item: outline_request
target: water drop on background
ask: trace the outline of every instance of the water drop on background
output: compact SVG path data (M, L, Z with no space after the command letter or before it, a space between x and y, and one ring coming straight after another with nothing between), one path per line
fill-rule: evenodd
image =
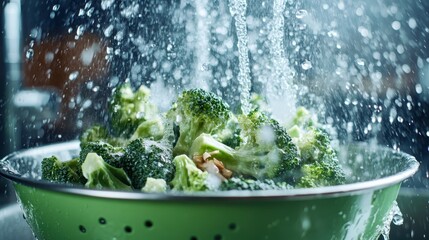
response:
M308 14L307 10L301 9L302 10L298 10L295 15L297 17L295 18L302 19L308 15Z
M304 70L308 70L312 68L312 63L309 61L307 60L301 64L301 68Z

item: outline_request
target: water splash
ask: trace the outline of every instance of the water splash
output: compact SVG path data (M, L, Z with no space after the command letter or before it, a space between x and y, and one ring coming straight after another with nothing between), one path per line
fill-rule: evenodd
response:
M384 225L381 230L381 236L382 236L384 240L389 240L389 236L392 222L395 225L402 225L404 221L402 213L397 203L397 201L394 201L391 209L389 213L386 217L384 221Z
M243 113L248 113L250 110L250 91L251 87L250 70L249 64L248 41L248 37L246 20L246 16L247 4L246 0L229 0L229 10L235 21L236 32L237 38L237 43L239 63L239 71L237 79L239 86L240 93L241 109Z

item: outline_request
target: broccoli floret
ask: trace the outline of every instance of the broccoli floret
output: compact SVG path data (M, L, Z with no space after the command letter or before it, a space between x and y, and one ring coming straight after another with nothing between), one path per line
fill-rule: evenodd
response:
M220 190L224 191L231 190L252 190L250 191L257 190L280 190L291 189L292 187L284 182L278 182L280 183L275 182L272 180L268 179L262 180L246 179L242 177L234 177L224 181L223 181L220 187Z
M186 191L190 192L203 191L208 190L208 179L209 175L208 172L203 171L199 169L196 165L190 158L185 155L180 155L175 157L173 161L175 168L175 174L173 179L171 183L173 187L173 190Z
M87 180L85 186L89 188L102 189L131 190L131 182L126 174L123 169L114 167L105 162L102 157L94 153L88 153L85 160L82 165L82 169L83 175Z
M108 130L105 127L97 125L88 129L81 135L80 140L80 147L83 148L88 143L99 141L105 142L110 144L114 146L124 146L127 144L128 140L120 137L115 137L109 134Z
M295 173L300 165L297 149L293 143L285 128L280 125L276 120L259 111L255 110L248 114L239 116L239 122L241 130L241 135L242 144L237 148L235 153L237 160L252 165L252 170L250 175L258 179L265 178L291 182L295 182ZM245 175L250 173L241 172Z
M304 164L305 163L313 163L317 161L327 161L336 160L337 156L335 151L332 147L330 138L327 132L325 132L322 128L310 127L306 129L302 129L295 127L293 127L290 132L294 143L295 143L299 150L300 156Z
M160 140L163 138L165 130L164 121L158 116L154 118L143 122L139 125L134 133L131 137L131 141L132 140L139 138L149 138L153 140Z
M239 121L241 129L241 135L242 143L238 148L233 149L215 140L212 136L205 134L200 135L194 142L189 153L191 156L195 154L200 155L206 152L210 152L213 157L223 162L227 168L237 173L251 176L257 179L273 179L277 181L286 181L290 183L295 182L297 174L300 164L296 147L284 128L275 120L258 111L253 111L247 115L243 115L239 117Z
M155 193L166 192L167 190L167 184L165 180L163 179L157 179L149 177L146 180L145 186L142 189L143 192L150 192Z
M41 165L42 175L42 179L54 182L62 183L79 184L83 184L87 181L83 177L81 169L81 165L77 158L67 161L63 162L55 156L51 156L43 159Z
M87 154L92 152L102 157L105 162L115 167L120 168L122 167L122 160L121 160L124 155L125 151L123 147L115 147L111 145L108 143L101 141L96 141L92 142L87 142L85 145L81 146L81 150L79 155L79 159L80 163L84 162L87 156Z
M339 163L336 152L331 145L331 140L329 134L324 130L323 126L313 119L312 121L307 121L309 113L304 108L300 108L301 117L297 117L296 125L295 125L288 130L293 141L298 148L299 156L303 165L301 169L301 177L297 185L300 187L315 187L341 184L345 182L345 174Z
M87 143L101 140L105 141L105 139L109 138L109 134L107 129L104 127L97 125L96 125L84 131L80 138L81 147Z
M210 92L205 91L201 89L190 89L192 90L183 91L170 111L169 110L168 117L179 126L179 136L173 151L174 155L186 154L195 138L199 136L202 133L213 134L217 131L219 131L223 128L230 117L230 109L228 104L223 101L220 97Z
M268 106L267 100L263 95L255 93L252 93L251 96L250 101L251 107L251 111L257 111L262 112L265 114L270 114L271 112L271 111Z
M217 133L213 135L217 140L223 143L232 148L234 148L238 147L241 143L241 139L240 132L241 134L241 129L239 125L237 117L233 114L231 112L231 116L224 129Z
M287 127L289 128L295 126L304 127L304 128L317 125L317 117L313 115L304 107L300 106L301 107L298 107L295 113L295 115L290 122Z
M329 186L343 184L345 181L345 176L343 170L340 166L336 161L319 161L311 164L304 164L302 167L302 176L297 185L299 187L307 188L325 186Z
M156 106L149 102L150 90L143 85L136 91L134 92L130 84L129 83L125 83L114 90L111 100L109 103L110 123L112 129L115 135L127 138L131 135L142 122L153 118L159 114Z
M131 179L132 185L135 189L141 189L145 184L148 177L163 179L168 182L173 178L174 167L172 163L172 152L170 148L162 144L162 143L146 139L138 138L138 139L131 141L125 149L125 154L121 161L121 164L127 174Z

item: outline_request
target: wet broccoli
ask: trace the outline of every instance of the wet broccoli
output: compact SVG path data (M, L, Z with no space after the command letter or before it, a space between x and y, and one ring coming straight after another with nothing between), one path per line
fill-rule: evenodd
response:
M132 141L126 146L124 155L121 161L121 165L131 180L132 186L136 189L141 189L145 184L148 177L159 179L164 179L167 183L172 179L174 172L174 167L172 163L172 152L170 148L159 142L147 139L138 138Z
M140 123L131 137L130 140L133 140L139 138L146 138L156 140L160 140L163 138L165 131L164 121L158 116L151 119Z
M255 93L252 93L250 99L251 112L252 111L258 111L268 115L271 114L271 111L268 105L267 100L263 95Z
M83 184L87 181L83 177L82 173L81 166L77 158L67 161L63 162L55 156L51 156L43 159L41 163L42 179L47 180L53 182L63 183L78 184Z
M299 168L300 164L296 147L292 142L292 140L283 127L276 121L259 112L255 111L247 115L241 116L240 120L242 144L235 149L233 149L218 141L208 134L202 134L194 141L189 153L191 156L196 155L200 155L207 152L213 157L223 162L227 168L236 173L250 176L257 179L272 179L278 181L286 181L293 183L296 177L296 173Z
M272 180L268 179L262 180L246 179L242 177L234 177L224 181L223 181L219 189L219 190L223 191L234 190L251 190L249 191L258 190L280 190L291 189L292 187L284 182L276 182Z
M185 155L180 155L175 157L173 161L175 168L175 174L173 179L171 183L173 187L173 190L193 192L200 191L204 191L209 189L208 184L208 180L209 176L208 172L200 170L196 165L190 158Z
M190 147L195 138L199 136L202 133L213 134L217 131L219 131L223 128L230 117L230 110L229 105L222 100L219 96L201 89L190 89L192 90L183 91L172 108L167 115L171 121L175 122L179 129L179 136L173 151L175 156L188 153Z
M167 184L165 180L163 179L157 179L149 177L148 177L144 186L141 190L144 192L150 192L155 193L166 192L167 190Z
M143 85L136 91L134 91L129 83L125 83L114 90L113 94L109 103L110 122L110 126L113 132L117 136L121 136L128 138L137 128L142 122L153 118L158 115L157 107L149 101L150 95L150 90Z
M335 161L319 161L311 164L304 164L301 169L302 173L302 176L297 184L298 187L309 188L313 187L330 186L335 185L344 184L345 180L345 176L343 170L339 164Z
M84 131L80 138L80 147L83 148L88 143L97 142L95 141L100 141L108 143L114 146L123 146L127 144L128 140L120 137L116 137L112 136L106 128L102 126L96 125Z
M114 167L105 162L102 157L94 153L88 153L85 160L82 165L82 171L83 175L88 181L84 185L89 188L102 189L128 190L131 190L131 182L126 174L123 169Z
M293 142L295 143L299 150L300 157L304 163L313 163L317 161L329 161L334 160L335 162L337 157L335 151L332 147L330 137L326 131L319 127L308 127L304 129L296 126L288 130L288 131L292 137Z
M241 135L240 137L241 130L238 121L237 117L233 114L231 114L231 116L224 129L213 135L217 140L223 143L232 148L234 148L238 147L241 143Z
M332 146L330 136L324 129L323 126L313 119L311 120L309 112L304 108L300 108L294 121L295 125L288 130L289 133L298 149L300 159L303 164L301 168L301 177L297 184L300 187L316 187L343 184L345 181L345 174L339 163L336 152Z
M84 131L82 135L80 137L80 142L81 146L86 144L86 143L102 140L106 141L104 140L110 137L107 129L105 127L97 125L96 125Z
M86 160L87 154L91 153L95 153L103 158L104 161L109 164L115 167L120 168L122 167L122 160L121 160L124 155L125 151L123 147L115 147L108 143L101 141L95 141L93 142L88 142L83 145L82 143L81 146L81 150L79 156L79 160L81 164Z

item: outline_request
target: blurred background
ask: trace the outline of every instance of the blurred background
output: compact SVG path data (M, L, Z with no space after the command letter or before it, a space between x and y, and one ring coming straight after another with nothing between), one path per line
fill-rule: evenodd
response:
M238 106L236 77L239 70L235 44L236 36L231 30L232 20L227 8L227 1L115 1L111 0L95 1L47 0L43 1L17 0L0 0L0 153L2 157L16 150L74 139L89 125L105 120L106 98L119 82L129 81L135 86L142 84L150 85L161 107L168 105L177 90L191 86L203 87L222 95L233 106ZM298 103L317 110L322 120L335 128L340 142L367 141L391 147L414 155L422 165L414 178L404 183L398 202L404 214L404 225L392 227L392 239L425 239L429 230L429 171L429 1L365 0L345 1L312 0L308 1L286 1L281 13L281 27L267 24L267 19L273 18L273 1L249 1L247 20L252 91L267 92L274 86L282 86L296 94ZM0 207L14 202L14 196L9 184L0 178ZM284 34L282 39L283 49L273 49L273 35L277 29ZM274 98L271 103L272 109L281 111L285 107ZM287 75L284 79L276 79L272 69L279 69ZM282 59L272 60L266 52L283 54ZM291 100L282 93L278 94L281 101Z

